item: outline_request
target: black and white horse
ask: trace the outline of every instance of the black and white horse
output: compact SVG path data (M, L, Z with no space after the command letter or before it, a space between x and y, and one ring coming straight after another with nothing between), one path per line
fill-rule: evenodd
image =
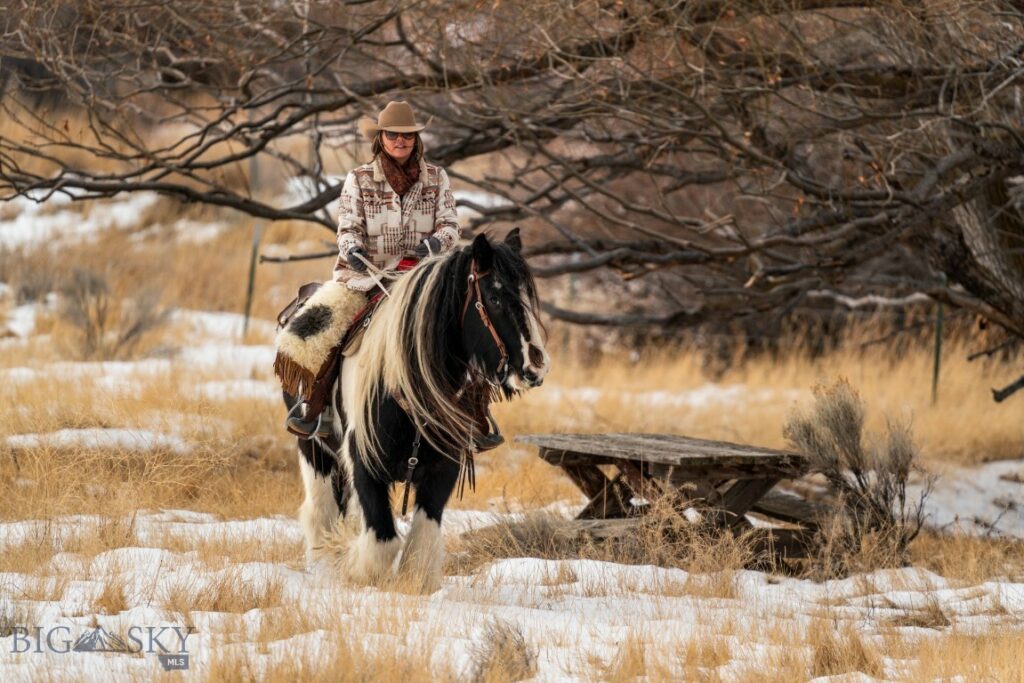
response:
M350 581L374 584L389 576L399 552L398 573L432 591L439 587L442 575L443 543L440 527L443 511L459 477L464 454L470 447L475 416L466 396L482 389L492 398L509 398L542 382L549 368L533 280L521 252L518 228L501 243L491 243L485 235L477 236L470 247L426 260L398 280L373 318L357 353L345 359L335 397L335 436L327 445L338 457L308 441L300 440L300 466L306 494L299 515L305 535L308 562L325 555L338 558ZM403 543L397 534L389 498L390 487L408 481L416 490L412 526Z

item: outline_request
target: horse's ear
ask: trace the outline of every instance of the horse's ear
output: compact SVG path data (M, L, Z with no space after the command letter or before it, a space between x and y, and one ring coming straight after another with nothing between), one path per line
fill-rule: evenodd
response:
M518 253L521 252L522 246L522 242L519 227L515 227L505 236L505 243Z
M493 249L486 235L481 233L476 236L472 244L472 253L479 272L485 272L491 270L493 263Z

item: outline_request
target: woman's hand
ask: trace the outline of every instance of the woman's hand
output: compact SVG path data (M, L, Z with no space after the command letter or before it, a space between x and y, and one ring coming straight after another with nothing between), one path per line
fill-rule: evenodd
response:
M349 251L346 259L350 268L355 271L361 273L365 273L368 269L366 263L358 257L363 256L361 257L367 258L367 253L365 249L361 247L355 247Z
M429 255L436 255L440 252L441 246L440 241L436 238L432 236L425 239L415 248L414 253L417 258L425 258Z

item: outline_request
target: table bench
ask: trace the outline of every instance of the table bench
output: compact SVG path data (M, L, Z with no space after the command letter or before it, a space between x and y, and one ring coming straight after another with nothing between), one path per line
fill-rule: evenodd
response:
M578 520L621 519L644 514L654 501L671 495L676 506L695 508L716 525L737 530L750 527L747 513L754 512L781 522L802 525L804 533L812 529L827 510L794 495L772 490L780 480L797 478L806 473L808 465L804 456L796 453L684 436L640 433L612 433L608 434L547 434L523 435L516 438L518 442L539 447L541 459L562 469L584 494L589 502L577 516ZM611 471L611 477L602 470L602 466Z

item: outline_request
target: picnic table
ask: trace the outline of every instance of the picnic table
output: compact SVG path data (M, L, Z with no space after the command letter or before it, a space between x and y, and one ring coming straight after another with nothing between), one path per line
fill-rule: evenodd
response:
M541 459L562 469L589 500L577 520L620 519L643 515L655 500L671 495L675 506L696 508L711 522L721 527L740 530L751 527L746 514L754 512L784 523L802 525L804 534L812 529L825 511L823 506L813 504L798 496L773 490L781 480L798 478L807 471L807 459L800 454L739 444L675 435L636 433L610 433L606 434L552 434L520 435L517 441L539 447ZM791 533L795 541L805 540Z

